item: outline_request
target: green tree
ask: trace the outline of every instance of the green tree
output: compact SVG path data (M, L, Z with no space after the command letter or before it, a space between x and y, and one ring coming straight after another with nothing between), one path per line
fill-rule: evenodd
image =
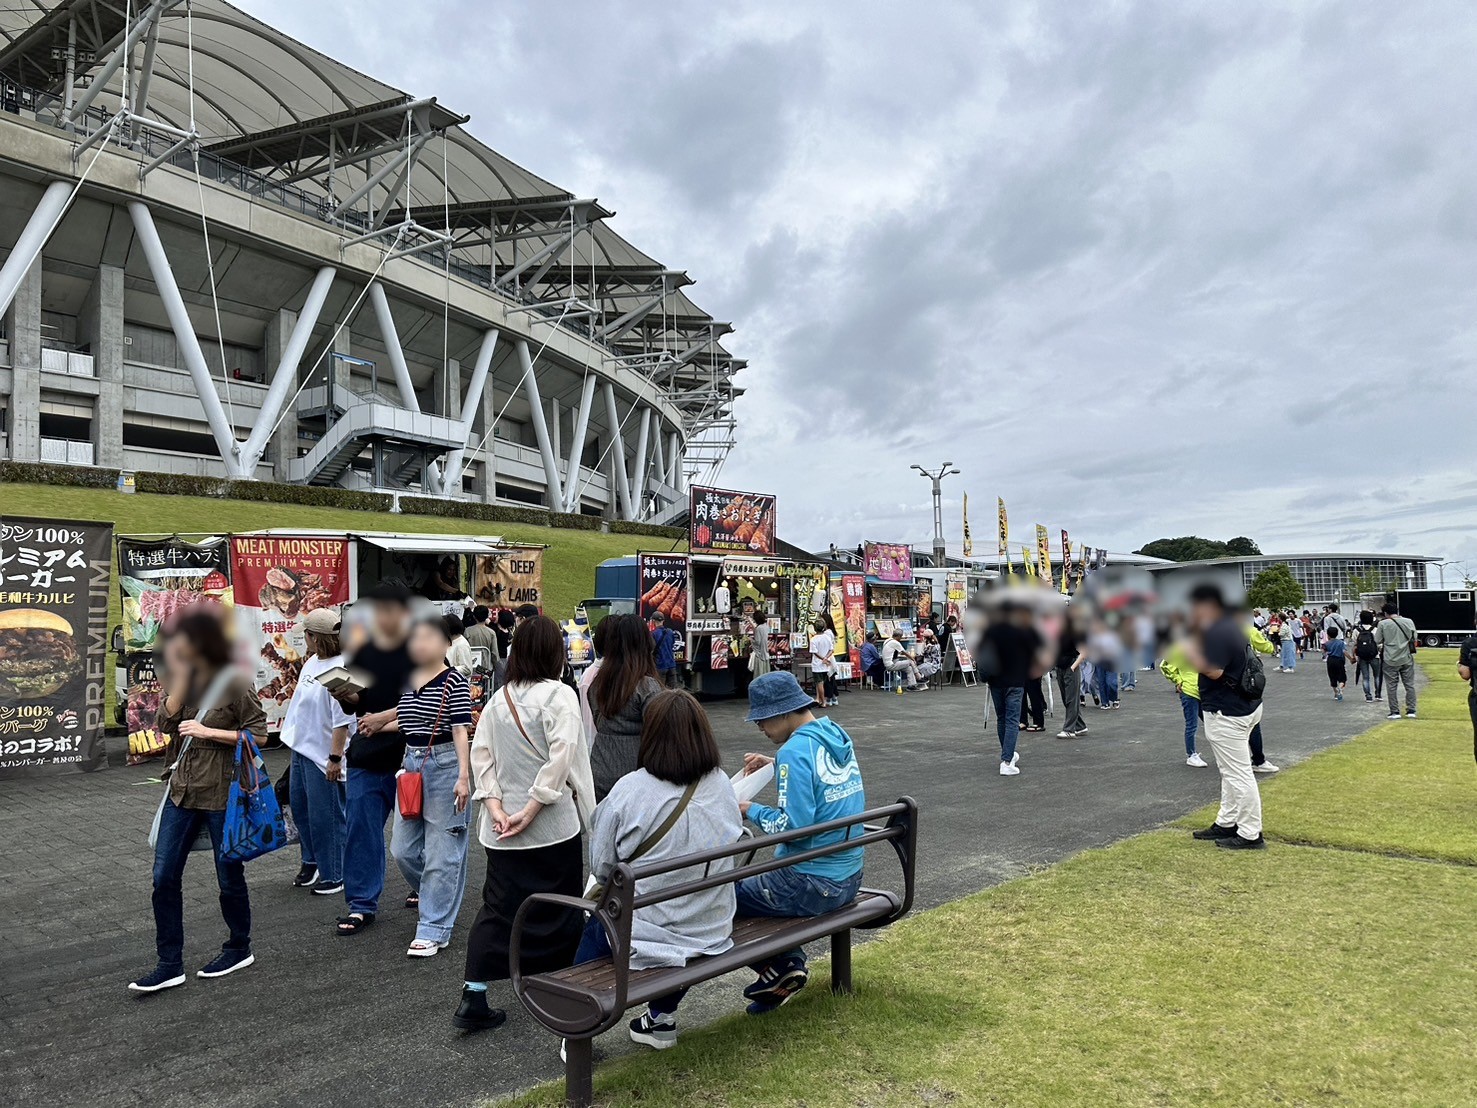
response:
M1384 582L1377 568L1369 567L1363 573L1355 574L1351 573L1349 577L1349 588L1353 599L1357 600L1363 594L1384 592Z
M1297 581L1288 565L1284 563L1276 563L1257 575L1247 594L1247 605L1256 608L1280 610L1297 609L1303 605L1306 595L1303 586Z
M1258 556L1262 553L1257 543L1248 537L1238 536L1230 540L1225 544L1228 554L1238 556Z
M1157 539L1141 547L1136 553L1149 556L1180 562L1220 557L1227 555L1227 547L1225 543L1196 536L1180 536L1182 537Z

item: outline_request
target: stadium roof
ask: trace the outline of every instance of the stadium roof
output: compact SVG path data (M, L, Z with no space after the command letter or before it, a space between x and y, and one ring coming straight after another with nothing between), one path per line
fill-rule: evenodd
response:
M1412 554L1369 552L1315 552L1311 553L1287 553L1244 555L1235 555L1181 562L1156 560L1149 568L1161 570L1222 565L1229 565L1263 561L1278 562L1316 560L1365 561L1388 561L1434 563L1441 561L1439 557Z

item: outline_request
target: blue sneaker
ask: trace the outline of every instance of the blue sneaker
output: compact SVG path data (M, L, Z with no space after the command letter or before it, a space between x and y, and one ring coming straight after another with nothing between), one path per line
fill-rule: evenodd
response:
M183 985L187 979L182 969L157 966L152 972L128 984L128 990L138 993L152 993Z
M254 963L254 955L247 951L225 949L211 962L197 972L198 978L217 978L226 976L238 970L246 968Z
M752 1002L747 1009L749 1015L763 1014L782 1006L808 982L808 973L804 961L791 957L766 965L760 972L758 980L743 990L744 997Z

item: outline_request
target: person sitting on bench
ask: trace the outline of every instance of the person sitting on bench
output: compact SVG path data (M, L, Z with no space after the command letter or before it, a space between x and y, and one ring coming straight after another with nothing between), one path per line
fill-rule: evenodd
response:
M860 662L863 676L870 679L876 687L881 687L884 682L885 672L883 664L881 651L878 645L879 635L874 631L869 631L860 652Z
M774 763L778 806L741 801L740 811L766 834L775 834L861 813L866 810L862 777L849 736L833 719L816 717L810 710L812 701L790 672L777 671L755 679L750 686L748 722L753 722L779 750L775 758L753 753L745 754L746 775ZM863 850L858 847L741 880L736 886L737 916L801 918L826 914L852 903L860 887ZM804 950L795 949L755 968L759 979L744 990L750 1015L767 1014L787 1002L808 980ZM774 854L778 858L852 838L853 828L844 828L780 844Z
M705 711L686 691L672 690L656 694L646 705L635 771L619 779L596 809L590 851L590 873L596 885L604 885L620 862L656 862L734 844L743 832L734 786L721 768L721 755ZM731 948L735 900L734 885L726 884L635 910L631 923L631 970L684 965L693 958L721 954ZM686 992L681 990L650 1002L644 1012L628 1023L631 1040L661 1050L677 1043L675 1013ZM729 856L698 870L682 870L643 879L641 891L647 894L682 884L704 875L733 869L736 860ZM597 917L589 918L574 962L578 964L612 956L609 937Z

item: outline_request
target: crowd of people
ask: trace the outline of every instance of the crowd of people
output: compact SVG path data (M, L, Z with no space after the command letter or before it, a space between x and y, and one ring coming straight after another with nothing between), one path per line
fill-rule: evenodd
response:
M310 656L280 729L291 756L289 796L300 835L301 868L291 883L319 896L342 894L346 909L332 929L347 940L376 924L385 888L387 822L390 855L410 890L404 904L416 921L407 956L434 958L451 942L466 890L472 837L485 855L480 903L467 937L464 982L450 1020L466 1032L496 1028L507 1015L490 1001L489 987L508 978L514 918L526 898L542 892L577 898L608 880L618 862L658 861L738 842L746 819L766 833L795 830L864 812L862 773L850 737L786 671L759 673L748 686L748 717L776 750L745 755L745 774L773 765L779 786L774 805L738 800L705 712L692 695L666 686L661 633L635 615L607 617L594 631L597 660L575 685L569 680L562 629L536 610L517 612L505 646L484 613L464 622L418 604L402 583L387 580L348 611L314 610L305 619ZM164 636L165 688L160 722L172 736L154 867L156 966L128 985L136 993L155 993L185 984L182 876L190 852L201 840L218 854L239 732L263 732L266 720L250 682L235 664L220 616L194 609L173 620ZM671 966L731 948L734 916L805 917L841 908L855 897L861 879L862 849L847 849L636 910L632 925L632 969ZM575 908L531 914L520 935L524 973L549 971L610 955L604 928ZM215 862L227 942L197 977L223 977L253 965L250 904L243 865ZM751 1015L784 1005L809 979L804 951L796 949L760 965L744 994ZM458 640L501 653L500 681L475 722L467 675L453 661ZM679 993L653 1002L629 1024L632 1040L660 1049L674 1044ZM778 858L842 842L845 829L797 838L776 848ZM321 678L347 665L353 681L330 688ZM652 880L656 887L685 879L679 872Z

